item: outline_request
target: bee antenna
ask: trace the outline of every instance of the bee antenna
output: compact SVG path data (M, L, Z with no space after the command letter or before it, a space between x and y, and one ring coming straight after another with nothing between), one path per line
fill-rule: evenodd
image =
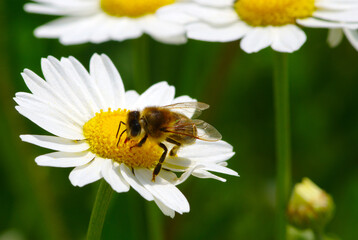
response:
M121 127L121 124L127 125L122 121L120 121L117 131L116 135L116 139L118 137L119 131Z

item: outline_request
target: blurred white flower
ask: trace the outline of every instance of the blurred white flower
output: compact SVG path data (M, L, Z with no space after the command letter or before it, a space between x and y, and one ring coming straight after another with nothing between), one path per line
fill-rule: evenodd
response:
M276 51L283 52L293 52L299 49L306 40L306 35L300 27L339 29L358 29L358 1L354 0L341 1L335 0L253 0L225 0L221 1L207 0L196 0L197 4L191 3L182 3L175 6L166 6L158 13L162 18L177 22L181 22L181 16L185 14L197 20L196 22L191 21L188 27L188 37L194 39L206 41L225 42L241 39L241 48L245 51L249 53L257 52L269 46Z
M138 38L144 33L146 33L158 41L170 44L181 44L186 42L185 28L182 24L178 24L159 19L156 14L157 10L166 5L176 6L182 2L187 2L187 0L88 0L33 0L35 3L29 3L25 5L25 10L29 12L42 14L63 16L62 18L55 20L37 28L35 31L35 36L41 38L58 38L62 44L68 45L86 43L86 42L99 43L110 40L122 41L128 39Z
M60 61L52 57L42 60L42 70L46 81L26 68L22 74L26 84L32 93L21 92L16 94L15 100L18 105L16 109L25 117L55 136L31 135L22 135L21 140L56 151L48 154L38 156L35 161L39 166L64 167L75 167L70 174L69 179L74 186L83 186L104 178L116 192L128 192L131 186L144 198L149 201L155 201L164 214L174 217L175 212L182 213L189 211L189 204L185 197L176 186L184 181L191 175L201 178L212 178L222 181L226 180L209 172L217 172L237 176L236 172L226 167L227 162L234 154L232 146L224 141L211 142L196 140L194 144L181 147L175 156L167 156L163 164L163 168L153 182L152 179L153 169L163 152L157 143L149 139L140 147L134 147L134 140L124 141L126 137L125 130L122 140L118 143L117 131L120 121L126 122L129 110L141 110L148 106L160 106L184 102L191 102L196 101L188 96L175 97L175 88L164 82L157 83L140 95L135 90L125 91L121 77L110 59L105 55L94 55L91 59L89 73L74 57L62 58ZM174 172L182 173L179 178Z

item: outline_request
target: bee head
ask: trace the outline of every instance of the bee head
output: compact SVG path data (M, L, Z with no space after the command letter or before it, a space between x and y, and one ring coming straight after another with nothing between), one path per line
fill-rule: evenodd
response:
M142 131L142 127L140 123L140 112L138 111L130 111L128 114L127 124L127 128L128 138L134 138L140 136L140 135Z

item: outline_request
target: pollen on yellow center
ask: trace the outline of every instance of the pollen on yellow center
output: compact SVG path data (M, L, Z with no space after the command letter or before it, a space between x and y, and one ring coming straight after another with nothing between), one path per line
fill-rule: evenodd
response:
M139 17L147 14L151 14L156 12L160 7L171 4L175 2L175 0L101 0L101 7L103 11L112 16L123 17Z
M138 140L130 140L125 143L124 142L127 136L126 132L124 132L118 145L117 144L120 135L127 127L122 123L119 132L118 137L116 136L120 122L126 122L127 116L129 110L121 109L114 111L110 109L106 112L102 112L98 113L83 126L84 135L90 146L90 150L97 155L103 158L111 159L119 163L123 163L131 167L139 167L152 168L157 164L160 157L164 150L158 146L159 145L149 139L140 147L135 146L138 142Z
M310 17L315 10L315 0L239 0L233 5L240 18L248 24L252 26L266 26L270 25L275 26L280 26L288 24L295 24L296 19L300 19Z

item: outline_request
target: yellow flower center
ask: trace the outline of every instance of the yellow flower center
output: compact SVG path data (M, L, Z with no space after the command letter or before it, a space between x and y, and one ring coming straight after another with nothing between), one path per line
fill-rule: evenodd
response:
M240 18L248 24L252 26L266 26L270 25L275 26L280 26L288 24L295 24L296 19L311 17L315 9L314 0L239 0L233 5L236 11Z
M107 112L103 112L103 110L87 122L84 124L83 129L84 135L90 146L91 151L101 157L111 159L119 163L123 163L130 167L139 167L152 168L157 164L160 157L164 150L158 146L159 145L149 139L140 147L135 146L139 140L130 140L125 143L124 142L127 136L126 132L122 134L119 144L118 142L119 136L127 127L122 123L119 132L118 137L116 136L120 122L126 122L127 116L129 110L123 109L119 109L114 112L110 108Z
M139 17L147 14L151 14L156 12L160 8L166 5L172 4L176 0L101 0L101 7L103 11L112 16L121 17Z

